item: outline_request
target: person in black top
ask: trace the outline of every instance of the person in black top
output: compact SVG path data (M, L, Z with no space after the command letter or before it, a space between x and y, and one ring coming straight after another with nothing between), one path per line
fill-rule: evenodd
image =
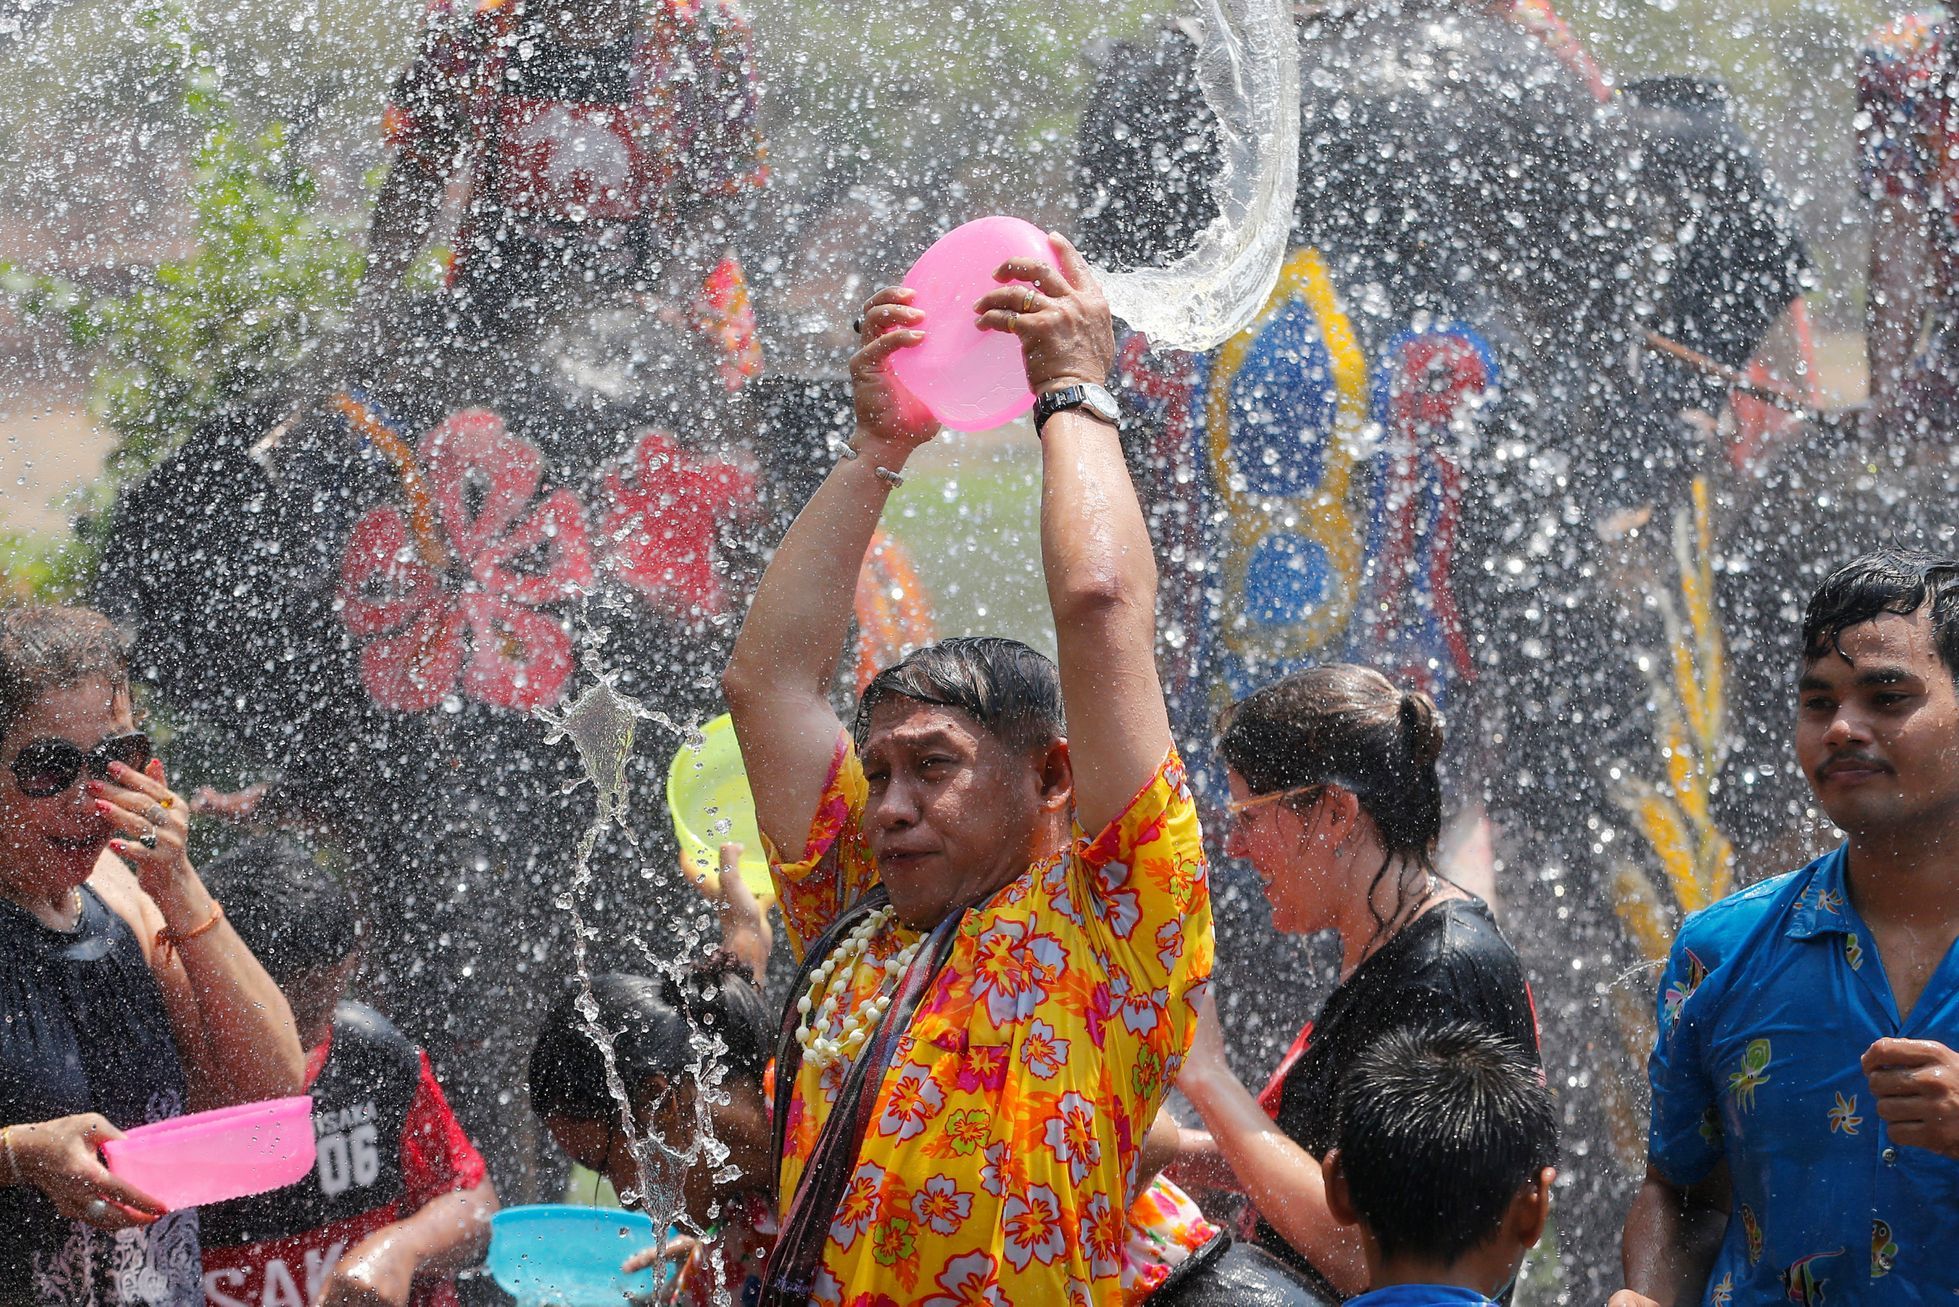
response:
M1436 710L1426 694L1402 691L1373 669L1343 664L1312 668L1252 694L1227 713L1219 743L1232 792L1227 853L1250 861L1264 883L1277 928L1292 934L1338 931L1342 947L1342 981L1287 1053L1262 1095L1254 1097L1230 1071L1215 1019L1203 1019L1178 1083L1210 1132L1185 1132L1183 1176L1231 1175L1257 1209L1256 1241L1343 1298L1366 1287L1360 1240L1329 1211L1320 1160L1334 1146L1339 1092L1346 1069L1375 1041L1393 1029L1469 1021L1538 1054L1533 1005L1521 964L1483 902L1439 876L1432 862L1443 816L1436 762L1444 737Z
M164 768L132 715L126 648L107 619L88 609L25 605L0 608L0 1303L93 1304L97 1307L196 1307L200 1301L198 1216L194 1210L170 1211L105 1168L98 1146L130 1129L195 1111L294 1094L305 1064L288 1004L228 922L187 855L187 803L166 784Z

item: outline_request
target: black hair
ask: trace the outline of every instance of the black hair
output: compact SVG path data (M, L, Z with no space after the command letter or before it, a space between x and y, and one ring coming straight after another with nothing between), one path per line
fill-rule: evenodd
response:
M917 650L873 678L861 694L853 727L853 737L860 750L866 743L873 709L894 696L963 711L1011 749L1040 751L1066 735L1058 670L1052 661L1021 642L1001 637L980 636L951 638Z
M1327 664L1296 672L1228 707L1220 718L1219 754L1257 796L1334 783L1352 792L1379 832L1387 853L1376 884L1399 857L1432 874L1434 853L1442 826L1441 786L1437 762L1444 743L1443 723L1431 697L1419 691L1403 691L1376 669L1354 664ZM1368 902L1380 934L1389 925L1373 908L1371 891Z
M653 1076L673 1080L695 1067L694 1029L718 1036L726 1048L721 1060L730 1077L760 1087L772 1049L772 1023L744 964L724 951L694 963L679 977L604 973L591 978L597 1025L613 1034L614 1063L629 1091ZM534 1041L529 1063L529 1083L533 1109L538 1116L591 1120L610 1119L618 1109L607 1088L603 1055L579 1006L583 990L575 986L549 1011Z
M353 953L359 941L354 904L342 884L305 849L286 839L264 838L247 841L206 863L200 874L212 897L222 902L227 920L273 981L283 989L311 973L339 964Z
M1848 561L1831 573L1810 597L1803 623L1802 640L1805 659L1811 663L1831 653L1841 655L1840 639L1844 631L1888 613L1908 616L1928 607L1934 645L1949 674L1959 681L1959 560L1939 557L1921 549L1885 546Z
M106 617L88 608L24 603L0 608L0 735L4 733L44 695L100 678L118 686L127 686L129 663L127 645Z
M1341 1084L1335 1142L1353 1207L1386 1256L1411 1256L1442 1264L1453 1263L1495 1235L1515 1195L1557 1159L1557 1116L1540 1070L1518 1045L1477 1024L1458 1022L1428 1028L1402 1027L1385 1033L1356 1057Z

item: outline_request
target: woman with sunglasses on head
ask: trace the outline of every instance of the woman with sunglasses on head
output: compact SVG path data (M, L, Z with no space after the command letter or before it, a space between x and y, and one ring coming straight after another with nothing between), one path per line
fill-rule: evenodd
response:
M0 1232L0 1303L203 1304L196 1212L172 1212L108 1172L97 1149L129 1128L189 1112L297 1093L305 1068L288 1003L228 925L187 857L186 802L167 785L148 738L133 725L125 649L105 618L82 608L27 606L0 609Z
M1214 1013L1206 1012L1177 1085L1202 1116L1209 1133L1185 1131L1181 1173L1195 1185L1208 1173L1249 1195L1255 1210L1255 1240L1341 1298L1367 1289L1359 1234L1332 1218L1318 1162L1332 1146L1340 1078L1355 1056L1390 1029L1466 1020L1483 1025L1533 1051L1538 1048L1532 1002L1521 964L1483 902L1439 875L1433 863L1443 815L1436 761L1444 739L1438 714L1426 694L1402 691L1373 669L1343 664L1311 668L1258 691L1226 712L1218 745L1232 793L1226 854L1250 861L1263 883L1277 929L1293 935L1337 931L1342 951L1340 983L1288 1051L1263 1092L1255 1098L1229 1069Z

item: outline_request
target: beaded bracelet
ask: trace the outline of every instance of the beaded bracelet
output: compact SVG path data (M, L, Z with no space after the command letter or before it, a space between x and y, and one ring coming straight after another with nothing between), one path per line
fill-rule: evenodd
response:
M155 936L155 944L159 954L159 960L167 963L174 953L178 952L183 945L207 933L217 925L224 915L222 904L213 899L212 913L209 918L200 925L188 931L179 932L167 926L158 930Z

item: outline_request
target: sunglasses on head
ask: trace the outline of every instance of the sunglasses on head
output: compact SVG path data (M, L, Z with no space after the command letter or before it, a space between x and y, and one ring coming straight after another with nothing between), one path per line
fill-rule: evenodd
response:
M108 779L110 763L120 763L136 770L144 768L152 758L152 743L145 733L137 731L108 737L87 752L68 740L55 737L35 739L21 749L11 765L18 787L24 795L33 798L46 798L58 795L72 786L85 768L95 779Z

